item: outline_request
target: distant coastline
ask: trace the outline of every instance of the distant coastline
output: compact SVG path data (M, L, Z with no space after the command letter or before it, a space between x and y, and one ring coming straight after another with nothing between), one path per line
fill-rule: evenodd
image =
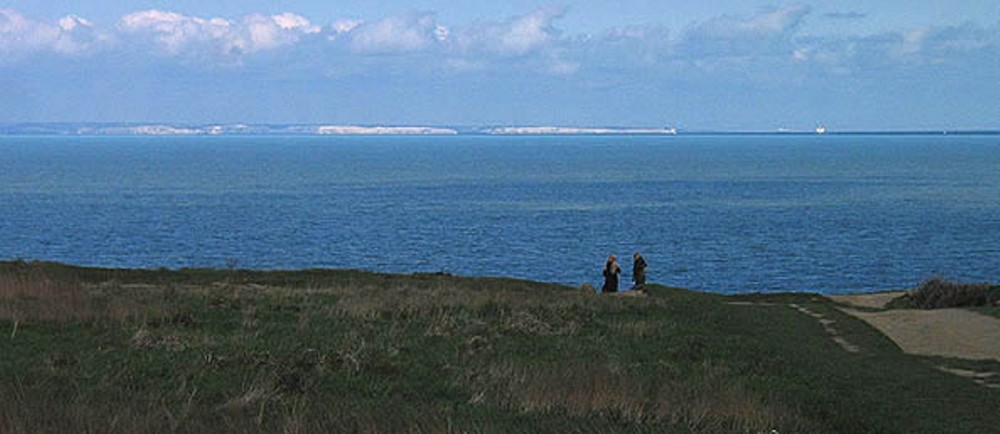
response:
M821 132L806 129L796 130L782 128L770 130L680 130L674 127L588 127L566 126L428 126L293 124L248 124L242 123L224 124L142 123L10 123L0 125L0 136L51 135L74 136L198 136L221 135L369 135L397 136L432 135L600 135L656 135L669 136L681 134L688 135L924 135L1000 135L1000 130L982 129L953 130L927 129L901 130L847 130L825 129Z
M493 128L486 130L486 133L493 135L600 135L633 134L668 135L676 135L678 132L676 128L586 128L572 127L543 126L539 127L505 127Z

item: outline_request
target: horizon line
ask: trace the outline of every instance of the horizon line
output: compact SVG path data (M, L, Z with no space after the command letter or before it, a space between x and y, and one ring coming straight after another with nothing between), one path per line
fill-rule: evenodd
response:
M0 135L8 136L27 135L71 135L76 136L151 135L181 136L186 135L470 135L693 135L715 134L774 135L839 135L862 134L910 134L933 135L962 134L1000 134L1000 127L954 128L911 127L907 128L851 128L839 129L820 124L812 129L778 127L765 129L715 128L680 128L673 126L577 126L534 124L401 124L379 123L349 123L345 124L314 122L295 123L199 122L159 122L103 121L87 122L57 121L53 122L0 122Z

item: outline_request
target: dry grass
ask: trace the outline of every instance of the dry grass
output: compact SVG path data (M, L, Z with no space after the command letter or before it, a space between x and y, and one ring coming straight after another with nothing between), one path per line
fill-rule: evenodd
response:
M680 426L691 432L759 432L769 427L806 427L794 407L774 402L774 398L748 388L744 380L730 373L724 367L707 362L690 375L645 384L639 376L619 366L578 361L541 366L506 363L493 364L474 380L478 391L469 401L476 403L492 403L525 413L564 413L576 417L607 415L632 423L665 423L669 426Z
M616 321L610 324L611 329L622 336L625 336L639 338L643 338L652 336L659 332L659 328L661 325L652 321L644 320L626 320L622 321Z
M17 326L23 323L49 322L58 324L85 321L121 324L128 322L144 322L148 320L168 317L175 314L177 309L171 302L177 293L189 290L172 285L161 285L138 284L124 285L114 281L99 283L85 283L71 275L51 273L36 267L26 265L21 267L0 269L0 318L12 321Z
M387 314L394 316L404 316L422 315L431 312L457 308L474 310L497 307L515 307L522 308L545 307L555 309L583 308L592 305L593 296L585 292L562 290L557 293L543 293L537 290L527 297L524 290L496 290L485 286L471 290L467 288L442 283L425 288L421 288L406 284L390 287L352 288L327 288L323 291L338 296L337 310L339 314L357 318L375 318Z
M300 272L99 270L39 265L0 267L0 324L24 322L17 339L0 338L0 366L8 380L0 383L0 433L79 432L421 432L765 432L893 432L883 418L905 420L906 407L864 394L870 378L858 377L874 364L906 368L876 384L883 388L920 379L927 374L896 350L866 354L863 361L836 349L828 351L823 330L788 309L730 307L723 297L657 287L649 298L604 297L580 290L514 280L419 276L390 276L359 272L308 270ZM929 384L939 396L952 396L949 384ZM992 427L996 418L982 417ZM928 413L922 406L911 414Z
M0 275L0 318L8 319L15 322L38 321L64 322L92 318L93 310L87 291L80 282L52 280L44 276L36 276L26 273L21 275Z

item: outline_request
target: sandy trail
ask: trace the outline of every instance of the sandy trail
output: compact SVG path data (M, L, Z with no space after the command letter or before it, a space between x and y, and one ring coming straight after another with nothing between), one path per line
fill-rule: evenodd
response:
M842 309L848 313L866 321L894 341L904 352L921 355L940 356L969 359L991 359L1000 361L1000 319L961 309L915 310L897 310L881 312L863 312L851 309Z
M826 297L836 302L859 307L874 308L882 308L891 300L906 293L898 290L894 292L884 292L865 294L837 295L828 295Z
M918 355L939 356L968 359L989 359L1000 361L1000 319L963 309L949 309L921 310L911 309L874 312L866 312L844 307L840 309L867 322L894 341L905 352ZM842 296L830 296L835 302L857 306L879 308L900 293L870 294Z

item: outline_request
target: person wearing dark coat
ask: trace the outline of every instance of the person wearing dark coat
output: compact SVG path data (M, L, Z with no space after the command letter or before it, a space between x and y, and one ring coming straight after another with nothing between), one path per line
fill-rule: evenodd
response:
M636 251L633 255L633 280L635 285L634 289L645 292L646 274L647 263L644 258Z
M610 256L605 265L603 270L604 280L604 284L602 288L602 292L606 292L613 293L618 291L618 283L621 270L617 262L615 255L610 255Z

